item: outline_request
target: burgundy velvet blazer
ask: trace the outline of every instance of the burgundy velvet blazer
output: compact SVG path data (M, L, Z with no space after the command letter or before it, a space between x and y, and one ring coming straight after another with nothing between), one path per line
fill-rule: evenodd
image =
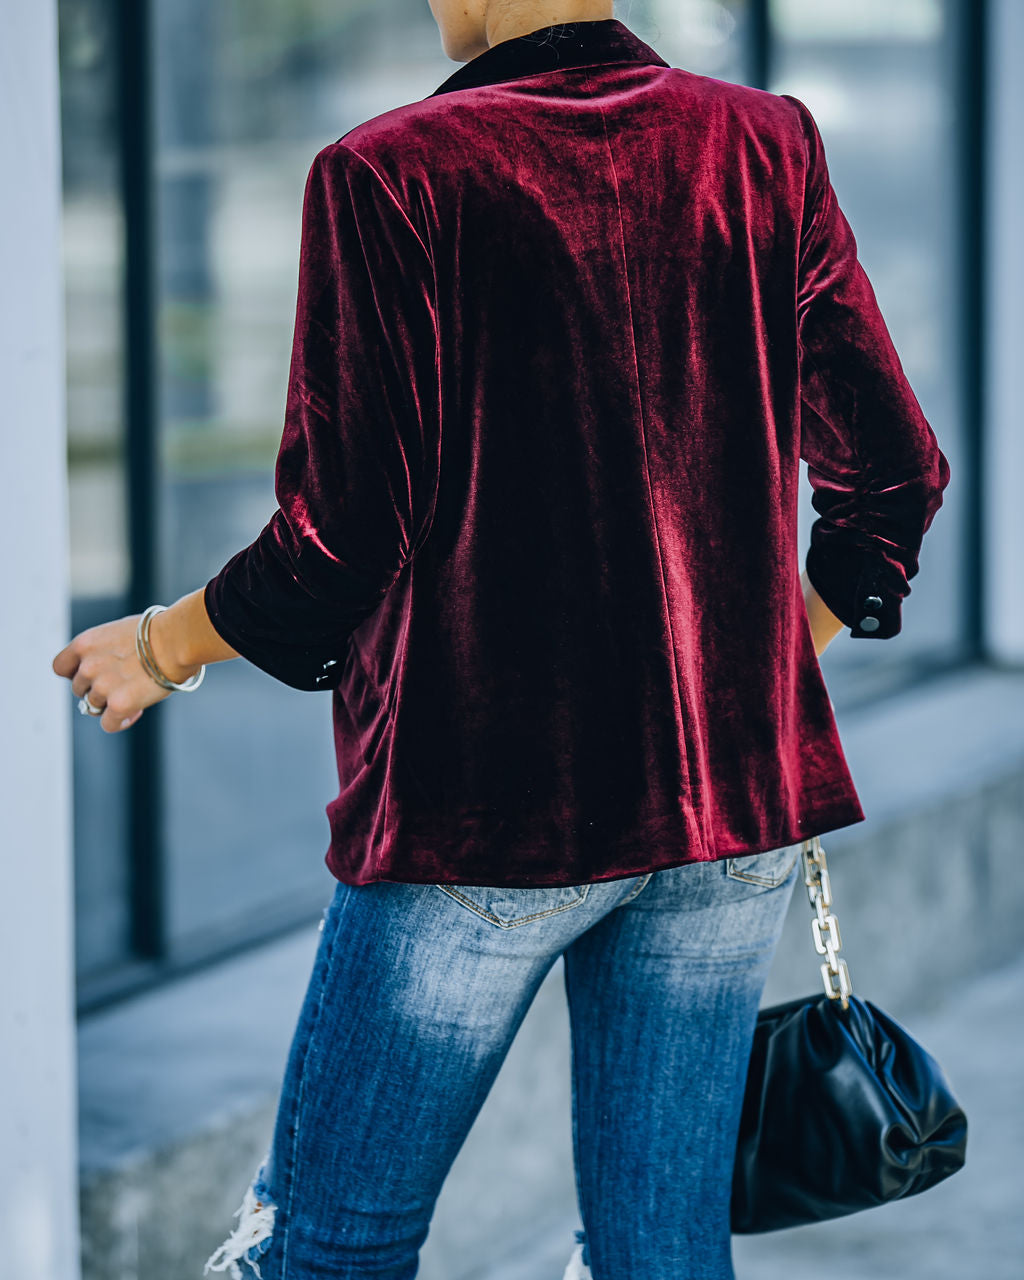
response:
M812 639L802 595L798 541L799 458L807 460L816 513L805 567L812 583L855 640L896 637L923 539L949 480L949 466L907 380L830 181L820 132L801 100L676 69L616 19L551 26L495 45L459 68L428 96L359 124L314 157L305 188L295 331L273 517L205 586L212 625L245 659L294 689L331 691L340 790L328 803L328 868L338 880L540 886L600 881L778 847L864 820Z

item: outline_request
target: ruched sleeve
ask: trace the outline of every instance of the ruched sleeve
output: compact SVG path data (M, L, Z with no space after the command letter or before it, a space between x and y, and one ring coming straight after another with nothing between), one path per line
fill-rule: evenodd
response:
M887 639L901 632L903 600L910 592L923 537L942 501L950 476L949 466L905 374L868 278L858 258L856 239L833 190L820 133L807 107L792 95L782 95L798 110L807 150L807 173L798 270L798 323L801 389L801 457L807 462L815 519L805 566L808 578L832 612L859 638Z
M430 530L437 490L440 447L439 357L433 270L429 250L388 184L367 161L339 140L317 154L309 171L304 192L297 303L283 433L275 470L276 510L255 541L231 558L203 589L212 626L246 659L280 681L300 690L331 689L339 681L347 636L375 609Z

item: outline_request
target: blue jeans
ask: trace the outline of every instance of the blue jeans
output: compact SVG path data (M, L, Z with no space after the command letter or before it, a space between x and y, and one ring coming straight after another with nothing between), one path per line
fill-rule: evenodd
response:
M314 966L290 1050L270 1148L245 1196L237 1229L206 1265L239 1276L244 1261L264 1280L375 1277L379 1280L412 1280L439 1192L545 975L562 955L571 1031L572 1132L580 1219L575 1258L564 1274L603 1280L732 1280L730 1201L735 1148L747 1066L760 999L800 867L799 844L757 854L672 868L629 878L563 887L508 888L378 882L362 886L338 884L326 913Z

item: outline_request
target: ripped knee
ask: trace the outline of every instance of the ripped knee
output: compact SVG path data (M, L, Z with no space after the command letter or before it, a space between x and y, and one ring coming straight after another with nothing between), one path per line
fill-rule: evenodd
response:
M232 1280L243 1280L239 1260L245 1261L257 1278L261 1277L257 1259L270 1248L277 1205L270 1197L265 1178L269 1155L269 1151L262 1160L252 1183L247 1189L242 1203L232 1216L240 1218L238 1226L210 1257L205 1264L203 1274L213 1271L228 1271Z
M579 1228L575 1233L575 1247L563 1275L562 1280L591 1280L591 1273L589 1265L589 1252L587 1244L585 1230Z

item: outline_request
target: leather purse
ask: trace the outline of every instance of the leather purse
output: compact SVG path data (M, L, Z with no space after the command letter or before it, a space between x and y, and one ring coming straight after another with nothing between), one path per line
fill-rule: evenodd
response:
M827 959L820 965L826 991L758 1011L738 1136L731 1206L731 1230L738 1234L767 1232L842 1216L925 1191L961 1168L966 1158L967 1119L938 1063L898 1023L870 1002L853 994L846 961L838 956L841 943L824 852L818 837L803 842L801 854L805 885L815 914L811 924L816 952Z

